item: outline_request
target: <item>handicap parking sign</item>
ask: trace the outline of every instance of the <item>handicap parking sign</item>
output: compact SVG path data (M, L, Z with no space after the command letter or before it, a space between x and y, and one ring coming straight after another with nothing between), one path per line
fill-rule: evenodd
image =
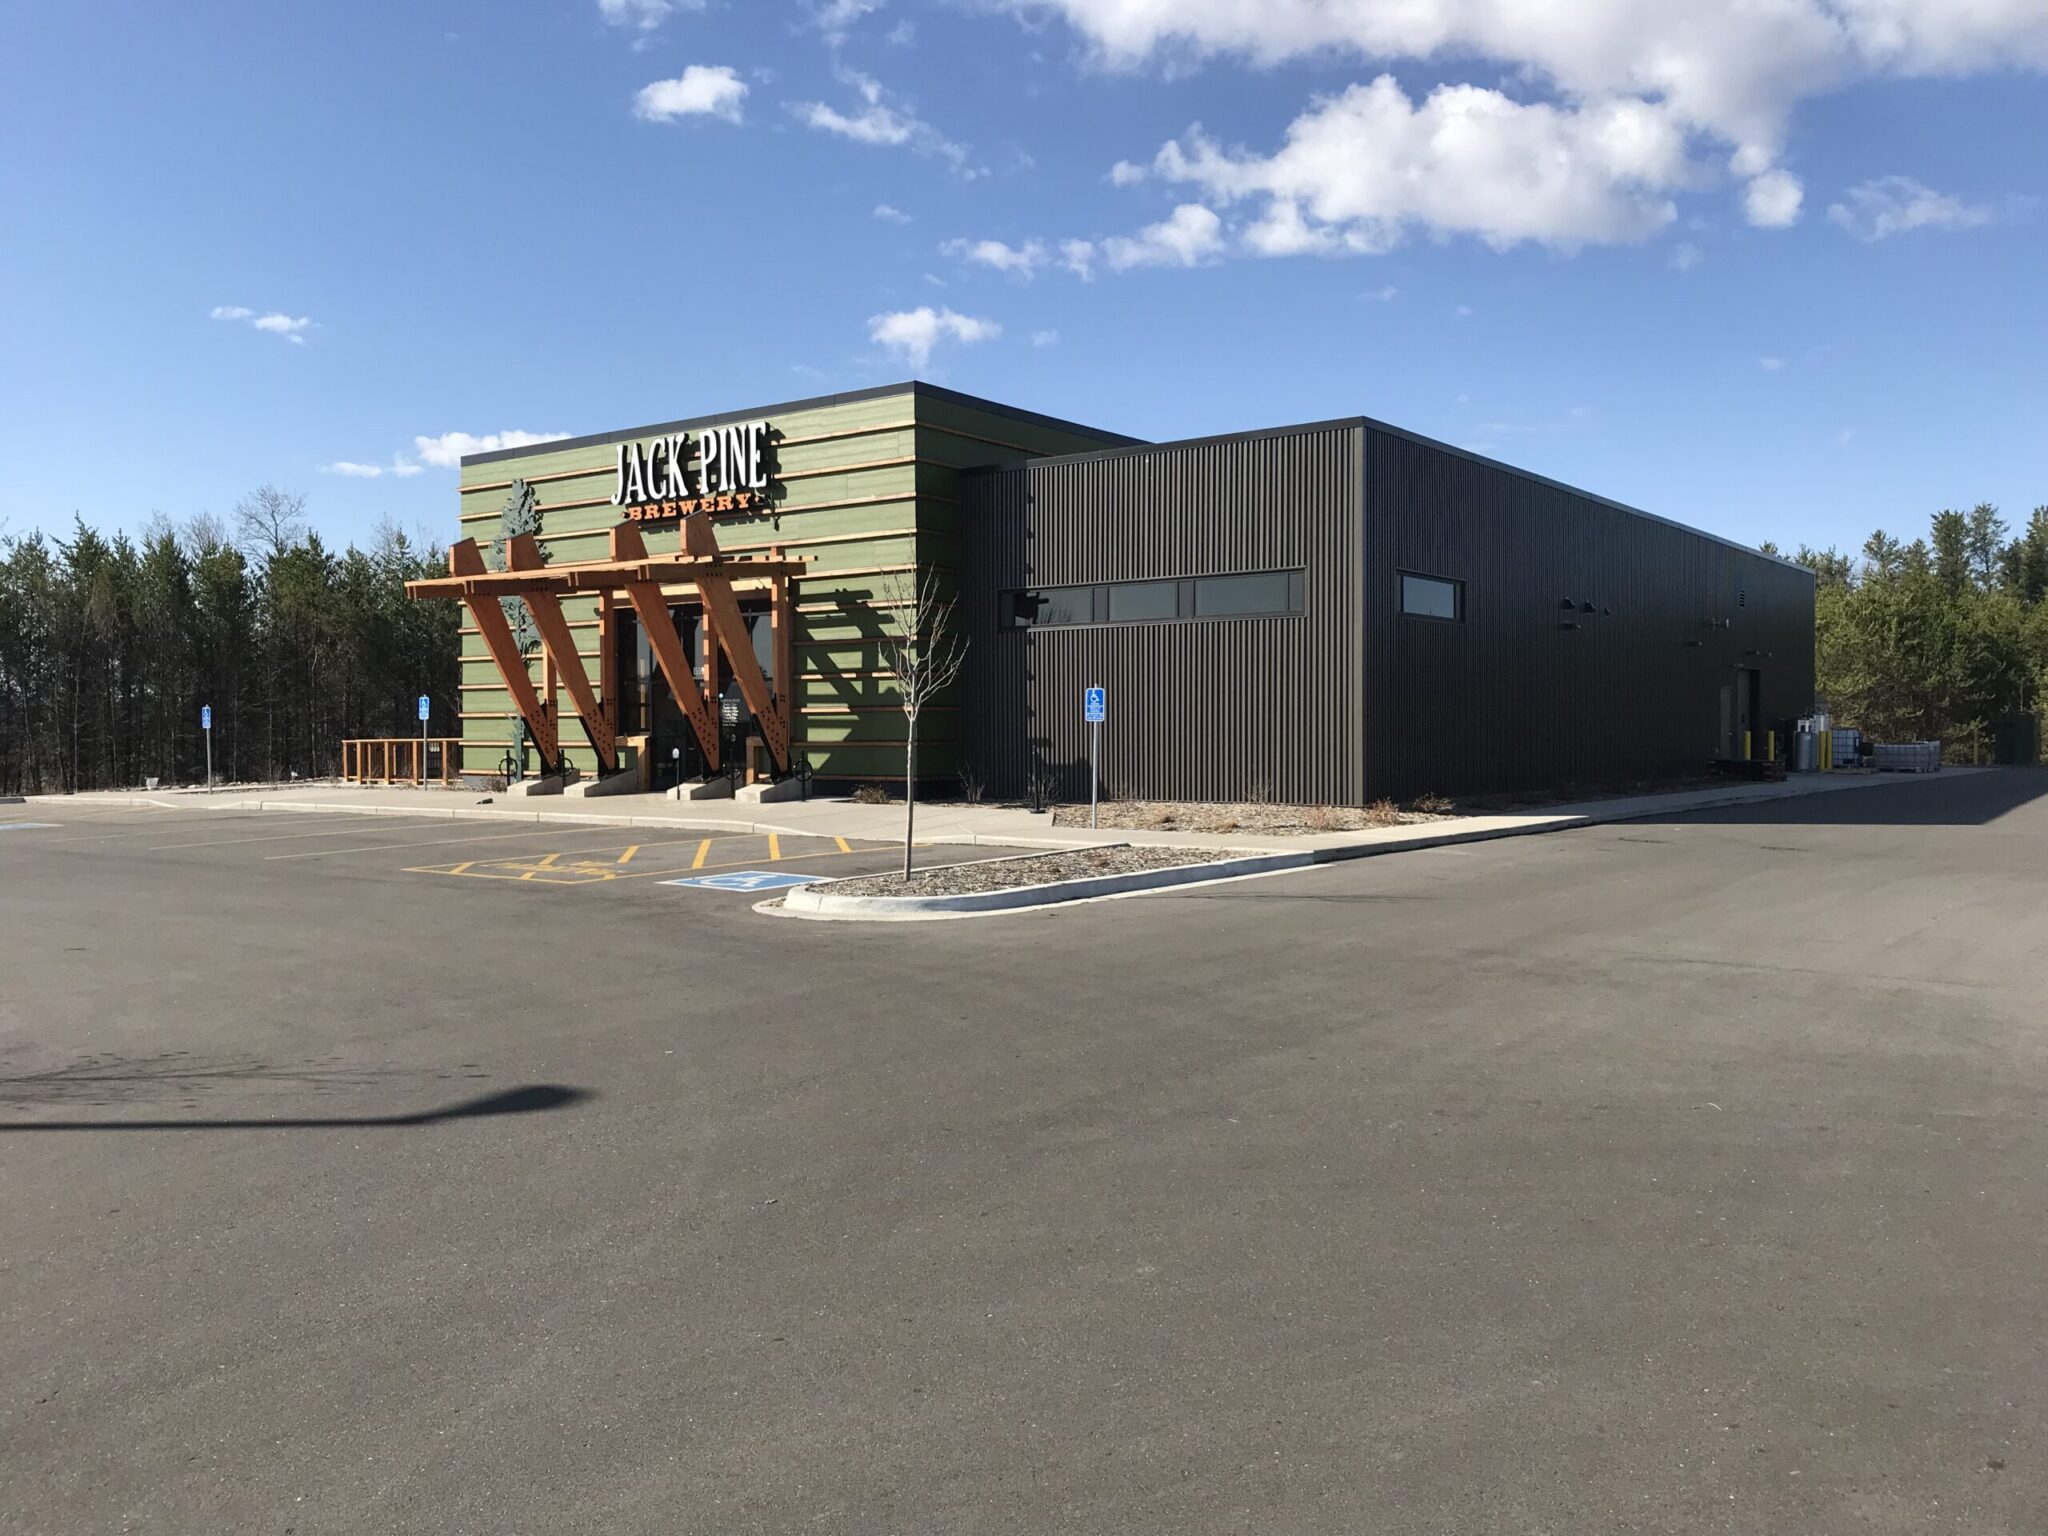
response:
M1106 689L1100 686L1091 686L1084 691L1084 717L1086 722L1097 723L1106 721L1107 708Z
M660 884L741 893L756 893L812 883L819 877L774 871L751 870L724 872L665 881Z

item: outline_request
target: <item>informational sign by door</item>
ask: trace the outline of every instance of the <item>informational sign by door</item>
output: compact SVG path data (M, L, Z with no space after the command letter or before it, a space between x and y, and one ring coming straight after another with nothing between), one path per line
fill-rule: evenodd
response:
M209 790L212 786L213 776L211 762L211 741L212 713L210 705L203 705L200 719L205 740L206 754L206 785Z

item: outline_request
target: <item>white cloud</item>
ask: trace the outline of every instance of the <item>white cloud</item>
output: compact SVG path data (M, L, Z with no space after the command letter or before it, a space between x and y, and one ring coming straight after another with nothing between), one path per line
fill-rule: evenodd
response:
M947 138L930 124L917 117L907 104L894 104L892 94L878 80L857 71L842 70L839 78L855 89L861 98L862 108L851 115L820 101L793 104L792 110L805 125L870 145L910 147L916 153L943 158L969 178L980 173L970 168L967 148Z
M303 345L308 331L315 325L308 317L295 317L279 312L259 313L245 306L216 306L210 312L210 318L219 321L242 322L261 332L277 335L295 344Z
M600 13L606 23L645 32L653 31L678 9L701 10L704 0L597 0Z
M873 209L873 217L886 223L903 224L911 223L911 217L888 203L880 203Z
M1803 203L1803 186L1797 177L1781 169L1766 171L1749 182L1744 195L1745 216L1751 225L1761 228L1785 228L1797 222Z
M1399 295L1400 291L1396 286L1386 285L1374 290L1369 290L1360 296L1369 300L1383 303L1390 302Z
M1475 312L1472 306L1461 304L1454 308L1453 313L1456 318L1471 318Z
M1759 365L1765 372L1775 372L1784 370L1785 363L1782 358L1767 356L1759 359Z
M1111 168L1107 177L1113 186L1128 187L1144 181L1148 173L1145 167L1126 160L1118 160Z
M1992 210L1936 191L1907 176L1888 176L1860 184L1829 208L1829 220L1863 240L1873 242L1918 229L1979 227L1992 221Z
M1381 253L1399 244L1412 226L1435 236L1473 234L1499 250L1529 241L1563 248L1642 240L1667 226L1677 214L1668 194L1697 176L1686 155L1683 132L1666 109L1646 103L1611 101L1579 109L1520 103L1493 89L1443 86L1416 104L1389 74L1318 101L1289 126L1285 144L1270 156L1224 149L1197 128L1160 149L1152 169L1163 180L1195 185L1214 204L1261 199L1264 211L1244 238L1258 254Z
M1209 208L1193 203L1179 205L1167 219L1143 229L1136 237L1112 237L1101 243L1103 257L1114 270L1125 270L1135 267L1161 265L1194 266L1221 253L1225 245L1221 218Z
M750 89L731 66L689 65L680 77L656 81L642 88L634 98L634 116L647 122L672 122L681 117L710 115L735 124L741 120L742 104Z
M415 436L414 442L418 457L430 466L456 469L465 455L540 444L564 439L568 433L534 433L517 430L477 436L462 432L450 432L435 436Z
M1028 280L1046 260L1046 249L1041 241L1032 240L1019 247L1013 247L999 240L986 239L977 241L956 239L946 242L941 248L942 253L1012 275L1020 276Z
M1093 265L1097 252L1093 242L1081 239L1067 239L1060 244L1061 265L1084 281L1093 281Z
M408 478L422 472L422 466L401 456L395 456L389 465L383 465L346 461L338 461L318 466L320 472L349 478L374 479L389 475L396 478Z
M961 314L949 308L935 309L925 305L913 310L876 315L869 322L869 338L920 370L927 364L935 347L944 339L966 344L995 339L1002 331L997 322Z
M1030 339L1032 347L1040 349L1048 348L1058 344L1060 338L1059 333L1056 329L1041 329L1033 332Z
M1502 185L1495 162L1514 153L1507 121L1542 130L1540 153L1568 149L1572 160L1546 178L1591 201L1586 224L1521 214L1477 221L1473 233L1535 225L1553 233L1521 236L1566 245L1605 239L1618 217L1626 228L1658 204L1643 193L1687 184L1652 176L1570 126L1653 122L1656 141L1719 146L1754 222L1777 228L1797 217L1796 198L1785 180L1758 181L1775 170L1798 104L1868 79L1967 75L2005 69L2048 70L2048 8L2038 0L1256 0L1000 0L1028 21L1049 9L1063 15L1111 67L1132 68L1159 59L1172 69L1205 56L1237 56L1261 65L1318 55L1389 64L1467 60L1553 96L1563 124L1510 113L1495 135L1466 120L1425 146L1370 156L1437 182L1429 193L1393 201L1461 206ZM1471 197L1453 181L1475 175L1483 186ZM1458 144L1458 131L1478 133L1481 145ZM1287 244L1284 215L1273 238Z
M1698 246L1689 242L1682 242L1673 248L1670 258L1670 264L1673 269L1680 272L1688 272L1698 265L1705 257Z
M863 18L883 8L886 0L823 0L812 8L812 22L832 46L836 47L843 42L849 30Z

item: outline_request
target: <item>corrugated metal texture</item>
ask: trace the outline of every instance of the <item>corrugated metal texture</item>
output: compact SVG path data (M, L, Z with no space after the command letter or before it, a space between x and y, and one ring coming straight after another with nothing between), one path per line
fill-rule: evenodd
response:
M1040 462L963 477L962 618L970 642L963 698L963 759L998 795L1021 795L1037 762L1061 798L1086 796L1088 743L1080 698L1092 683L1110 690L1110 722L1104 729L1104 784L1117 796L1173 799L1239 799L1260 791L1289 802L1356 803L1363 791L1360 427L1334 425ZM1284 569L1305 571L1304 612L1298 616L1014 630L999 627L999 594L1019 588Z
M1367 782L1373 797L1595 787L1702 768L1720 747L1720 691L1740 667L1759 670L1766 723L1806 712L1813 692L1813 577L1801 569L1559 487L1388 432L1366 431ZM1405 617L1399 611L1398 573L1404 569L1465 582L1465 619L1457 624Z

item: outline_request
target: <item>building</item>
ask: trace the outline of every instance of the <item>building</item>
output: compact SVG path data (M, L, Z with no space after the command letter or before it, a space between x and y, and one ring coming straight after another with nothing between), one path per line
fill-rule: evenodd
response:
M965 773L996 795L1086 795L1085 688L1109 690L1101 769L1108 792L1134 797L1335 803L1614 785L1702 769L1713 757L1763 756L1771 733L1812 706L1814 577L1791 563L1364 418L1151 445L921 384L905 385L472 457L463 461L463 526L486 539L513 533L496 574L474 549L419 595L468 595L478 616L465 630L464 768L476 774L499 766L521 713L552 725L566 667L588 664L570 699L586 728L558 748L568 761L658 786L720 766L772 778L804 765L828 786L902 778L904 725L891 674L874 663L911 578L934 572L958 593L952 623L968 649L961 684L924 719L916 776L938 788ZM490 640L498 594L559 592L560 631ZM507 691L522 671L536 683L525 702Z

